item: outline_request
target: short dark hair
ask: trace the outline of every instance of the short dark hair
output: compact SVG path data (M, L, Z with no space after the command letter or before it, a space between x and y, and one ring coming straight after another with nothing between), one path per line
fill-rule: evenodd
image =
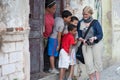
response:
M74 20L78 20L76 21L80 20L75 16L72 16L71 19L72 23Z
M50 8L56 4L56 1L54 0L45 0L45 8Z
M62 13L62 18L66 18L73 15L72 14L69 10L64 10Z
M72 31L74 28L78 28L74 25L72 24L69 24L68 27L68 31Z

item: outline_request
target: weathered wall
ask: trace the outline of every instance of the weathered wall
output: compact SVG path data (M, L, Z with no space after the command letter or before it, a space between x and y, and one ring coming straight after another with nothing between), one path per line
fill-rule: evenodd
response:
M105 49L104 47L105 51L103 57L104 57L103 61L104 63L104 67L107 67L113 64L120 63L119 60L120 62L120 53L119 55L120 49L119 51L120 45L119 46L120 42L120 26L119 22L120 24L120 18L119 20L120 16L119 15L120 11L119 9L120 5L120 1L116 0L102 0L102 8L103 6L102 11L102 24L104 28L103 27L104 35L104 43Z
M29 8L28 1L30 0L0 0L0 12L3 12L1 13L0 14L0 22L4 24L5 24L6 27L19 27L24 26L28 27L28 24L26 23L28 20L28 13L29 11L28 6Z
M28 37L29 33L29 27L28 23L29 17L28 19L29 11L29 0L0 0L0 41L2 45L0 51L0 80L15 80L13 79L22 80L29 80L30 75L29 64L30 66L29 60L30 62L29 45Z
M65 2L64 6L65 4L64 8L70 10L73 14L74 15L78 17L80 20L82 17L82 11L85 6L91 6L94 10L94 12L93 17L96 18L101 22L101 18L102 14L101 15L102 11L101 13L102 9L100 8L102 8L101 1L97 0L99 1L95 0L67 0L63 2Z
M118 0L112 0L112 37L113 35L112 40L112 57L113 63L120 63L120 8L119 10L120 6L120 1Z
M105 68L109 66L110 66L112 58L112 28L111 15L111 0L102 0L102 23L104 35L104 47L103 60L104 64L103 62L104 68Z

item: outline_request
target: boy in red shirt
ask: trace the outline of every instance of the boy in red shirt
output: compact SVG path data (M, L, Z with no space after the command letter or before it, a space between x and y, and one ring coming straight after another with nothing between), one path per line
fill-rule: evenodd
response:
M66 69L68 69L70 64L70 55L72 46L76 44L77 41L75 41L74 37L77 31L77 27L74 25L70 24L68 27L68 33L64 35L62 39L62 43L59 57L59 65L58 65L60 69L60 73L59 80L63 80L65 73Z

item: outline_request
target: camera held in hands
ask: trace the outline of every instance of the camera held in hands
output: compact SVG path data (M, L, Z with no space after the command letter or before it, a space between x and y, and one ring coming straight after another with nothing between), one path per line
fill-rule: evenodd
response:
M91 43L90 40L91 39L87 39L86 41L87 45L93 45L94 43L95 42Z

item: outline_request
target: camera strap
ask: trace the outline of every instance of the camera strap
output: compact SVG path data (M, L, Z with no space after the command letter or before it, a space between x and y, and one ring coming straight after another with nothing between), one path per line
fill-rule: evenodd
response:
M89 31L92 25L95 20L92 20L87 30L86 31L84 36L83 37L84 40ZM83 43L84 42L82 42L78 48L81 47L82 47Z

